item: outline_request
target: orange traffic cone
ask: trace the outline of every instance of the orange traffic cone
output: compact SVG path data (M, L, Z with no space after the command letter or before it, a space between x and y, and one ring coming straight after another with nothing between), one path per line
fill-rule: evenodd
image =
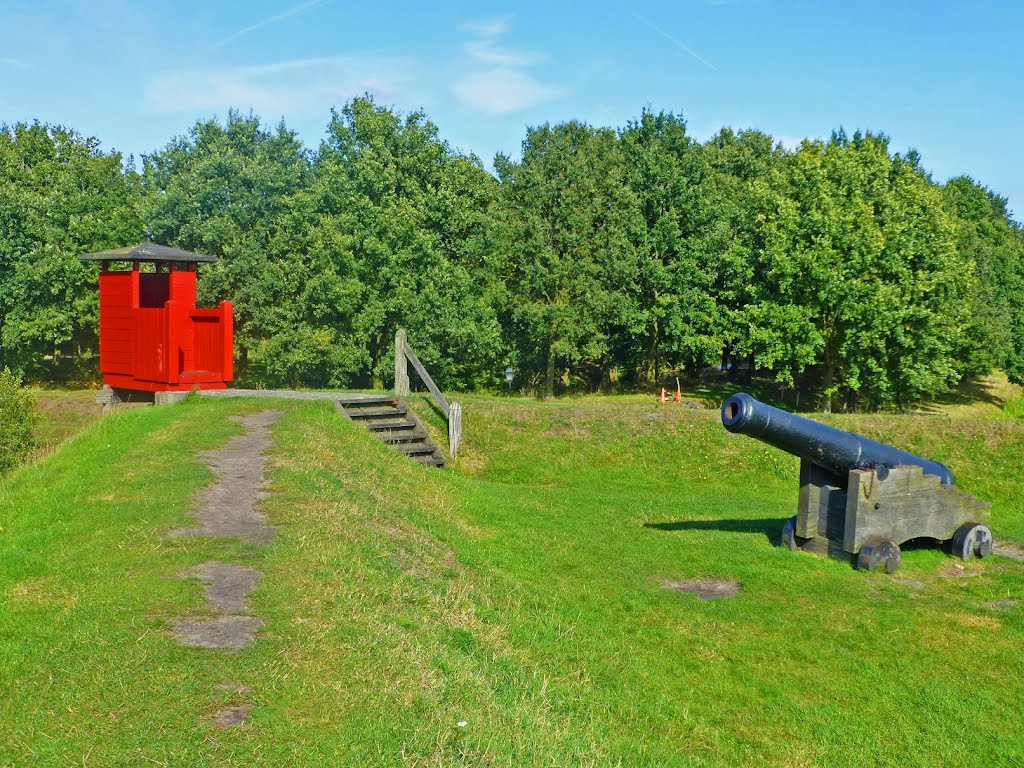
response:
M661 388L661 393L659 402L663 403L667 403L668 402L666 390L665 388Z
M677 386L676 392L674 396L674 402L681 402L681 390L679 381L678 377L676 378Z

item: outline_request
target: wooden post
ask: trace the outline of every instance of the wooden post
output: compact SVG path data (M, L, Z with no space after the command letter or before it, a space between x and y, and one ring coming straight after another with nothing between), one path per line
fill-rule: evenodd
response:
M233 303L223 300L220 304L220 341L222 356L222 366L221 375L224 382L230 381L234 379L233 318Z
M400 328L396 333L395 340L395 393L396 397L407 397L410 393L410 386L406 353L407 344L406 331Z
M827 535L828 522L832 505L841 502L841 507L845 508L845 499L833 498L833 494L845 494L843 478L839 477L808 460L802 459L800 465L800 486L797 523L795 531L796 535L805 538Z
M462 437L462 412L461 405L456 402L450 403L448 420L449 442L449 450L453 462L456 460Z

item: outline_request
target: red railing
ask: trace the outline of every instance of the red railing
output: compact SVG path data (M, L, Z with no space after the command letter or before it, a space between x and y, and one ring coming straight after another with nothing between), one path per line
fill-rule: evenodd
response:
M195 309L180 307L173 299L165 303L163 308L138 308L136 346L135 376L140 379L180 386L226 381L233 378L233 362L231 349L225 341L232 338L232 305L225 301L216 309Z

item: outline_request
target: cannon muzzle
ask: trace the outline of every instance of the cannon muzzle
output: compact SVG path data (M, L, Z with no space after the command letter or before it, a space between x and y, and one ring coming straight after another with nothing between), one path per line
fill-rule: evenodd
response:
M943 485L954 485L953 472L943 463L929 460L854 433L843 431L762 403L746 393L738 393L727 399L722 406L721 420L727 430L755 438L843 477L853 469L868 469L909 465L921 467L925 474L938 476Z

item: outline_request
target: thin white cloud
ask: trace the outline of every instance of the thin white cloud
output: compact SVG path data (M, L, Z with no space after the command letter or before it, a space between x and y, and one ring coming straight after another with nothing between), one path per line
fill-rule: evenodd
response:
M461 25L460 29L473 35L485 38L493 38L501 36L508 31L512 17L510 14L504 16L467 22Z
M472 59L484 63L510 67L525 67L543 60L544 56L535 52L527 51L519 51L497 47L492 40L487 38L466 43L465 49Z
M489 70L470 74L462 78L455 86L456 96L465 104L481 110L490 115L498 115L518 111L555 98L559 95L559 89L544 84L527 74L514 69L496 68Z
M688 54L709 68L716 71L718 70L713 64L698 53L685 43L641 16L637 14L633 14L636 19L640 22L684 52Z
M169 69L158 73L145 86L145 100L151 110L165 113L222 110L229 108L251 109L264 116L316 114L366 92L388 101L402 92L404 86L413 79L416 68L411 60L367 53L282 61L252 66Z
M525 70L545 59L545 55L535 51L520 50L499 46L499 40L510 28L511 16L505 16L468 22L460 28L476 37L463 45L469 65L453 87L457 99L464 105L491 115L500 115L519 111L556 98L561 92L559 88L543 83Z
M267 18L240 29L214 44L213 49L221 48L242 37L253 32L266 27L324 4L325 0L307 0L307 1L292 7L283 12Z
M20 69L27 69L28 65L20 59L12 58L0 58L0 65L2 65Z

